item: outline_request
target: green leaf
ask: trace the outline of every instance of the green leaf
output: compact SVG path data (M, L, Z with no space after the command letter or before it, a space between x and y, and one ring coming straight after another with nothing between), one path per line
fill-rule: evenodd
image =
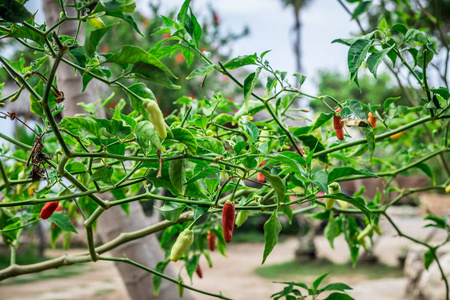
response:
M45 42L45 40L42 36L32 29L28 28L30 27L20 26L22 27L13 27L11 33L7 36L12 37L21 38L35 41L37 43L42 46L44 46ZM0 11L2 11L1 9L0 7Z
M334 113L321 113L317 119L314 124L311 128L309 132L311 132L318 128L319 128L334 116Z
M277 214L277 210L274 210L270 218L265 222L264 226L265 246L263 256L262 265L265 261L268 256L271 252L278 241L278 236L281 231L282 227Z
M0 16L4 21L16 23L23 22L31 18L33 15L27 11L23 4L19 3L18 1L12 0L3 0L0 4Z
M229 61L223 65L226 69L232 70L247 65L255 65L256 63L257 56L256 53L252 55L242 56L237 57Z
M188 7L189 9L190 0L185 0L177 16L177 19L182 26L184 26L186 17L187 17Z
M366 175L372 177L378 177L377 175L371 172L364 168L357 170L351 167L337 167L339 168L334 168L328 175L328 183L330 183L334 181L338 178L347 176L356 175Z
M279 176L275 175L272 175L268 172L264 170L259 171L261 172L270 183L275 190L277 197L278 207L281 204L285 196L286 190L286 188L282 180Z
M151 90L143 83L136 83L127 88L135 94L144 99L149 99L155 101L156 101L156 98ZM132 108L145 118L143 119L149 120L148 112L144 109L143 105L143 101L141 99L137 98L132 94L128 92L128 95L130 99Z
M349 286L343 283L332 283L321 289L320 288L320 292L327 291L337 290L338 291L352 290L353 289Z
M320 170L316 172L315 172L312 177L312 182L316 185L324 192L327 194L328 194L328 175L325 171L321 170Z
M244 123L245 132L249 138L251 142L251 143L255 143L259 135L259 131L258 127L251 123Z
M86 131L98 137L99 137L99 129L100 129L97 122L93 120L87 118L75 117L65 117L64 120L65 120L72 125L78 128Z
M163 148L161 144L160 139L157 135L153 125L151 122L147 121L141 121L136 124L134 131L137 136L139 133L145 138L150 141L151 144L158 149L162 149Z
M172 184L175 188L177 190L184 196L184 195L186 188L186 181L185 170L184 159L179 159L175 160L171 160L169 166L169 172L170 180Z
M192 154L196 154L197 148L197 142L193 134L188 130L184 128L180 127L172 130L173 135L173 139L180 142L186 146L187 147L187 151Z
M391 31L398 31L402 33L403 35L407 35L406 34L408 30L408 29L404 24L398 23L396 24L395 24L391 27Z
M365 119L367 118L366 113L361 103L357 100L351 100L347 101L347 106L340 112L341 117L346 117L352 114L358 118L361 119Z
M319 277L313 282L312 286L314 290L317 290L318 287L322 281L326 276L328 276L329 273L325 273L327 274L324 274Z
M325 150L325 148L320 142L317 138L312 135L300 135L296 137L302 142L304 146L308 147L311 150L315 149L315 152L319 152ZM327 155L325 154L318 157L319 160L327 164L329 163L329 159Z
M428 41L424 34L420 31L416 29L409 29L405 35L404 40L404 42L414 41L419 42L423 44L427 44Z
M71 162L65 166L66 171L67 171L70 173L78 173L85 172L86 170L85 165L79 162Z
M68 216L64 214L58 212L54 212L47 220L50 222L51 222L55 223L58 227L64 231L75 232L73 233L78 233L71 222Z
M158 296L162 281L162 279L160 276L154 275L153 274L153 278L154 294L156 296ZM170 260L164 260L164 261L157 262L155 270L160 273L164 273L164 271ZM174 226L170 227L173 228L173 227Z
M100 3L101 5L97 6L94 12L103 11L103 10L110 11L119 11L124 12L133 13L135 9L135 1L133 0L101 0Z
M334 218L332 213L331 212L329 219L329 220L324 230L324 236L326 237L329 242L332 249L334 249L334 240L340 233L340 228L338 222L336 222Z
M433 254L431 250L429 248L424 254L424 265L426 270L428 270L428 269L431 264L435 259Z
M256 69L256 71L250 74L245 78L243 86L244 100L247 109L248 105L248 102L250 98L252 92L257 82L259 74L260 74L261 69L260 67Z
M182 87L175 84L170 80L165 72L159 68L153 65L143 62L136 62L133 66L130 72L135 74L133 77L141 78L161 85L166 87L170 89L179 89Z
M174 223L178 220L181 214L185 208L187 206L183 203L178 203L169 201L165 201L163 206L161 208L155 207L164 217L165 219Z
M265 109L265 105L261 101L249 100L247 104L247 108L245 105L242 105L240 109L238 111L234 116L234 118L237 122L241 116L246 115L254 115L259 112Z
M202 171L198 174L191 178L186 184L189 184L194 182L200 179L206 178L208 176L213 174L220 173L220 170L215 168L209 168Z
M370 220L372 216L372 213L366 205L365 200L359 197L352 198L342 193L337 194L330 195L328 195L333 197L331 198L342 200L347 202L351 204L362 211L368 218Z
M358 70L362 63L365 59L370 48L372 44L373 40L363 39L357 39L350 47L348 53L348 65L349 71L351 75L351 80L354 80L359 86L357 76Z
M103 167L99 169L94 173L90 176L90 182L98 181L103 180L109 181L111 178L113 171L113 169L111 168Z
M393 103L401 98L400 96L398 97L391 97L385 100L383 106L386 111L390 106Z
M421 163L417 165L414 167L421 169L432 181L434 186L435 184L436 186L436 182L434 174L431 168L428 164L424 163Z
M189 259L187 260L186 265L186 270L190 279L192 280L192 277L194 273L198 267L200 256L201 255L194 255Z
M112 28L118 24L119 23L117 23L98 29L90 31L86 36L85 42L84 45L85 53L86 53L88 57L92 57L100 41L105 34Z
M367 60L367 65L369 70L373 75L376 79L377 77L377 71L378 67L388 53L392 48L393 50L394 45L393 45L388 48L382 50L378 52L372 53Z
M359 16L368 11L372 2L373 1L361 1L354 11L352 15L352 19L357 19Z
M205 76L210 73L214 70L215 65L211 64L212 65L204 65L201 67L193 70L186 78L187 79L191 79L197 77L201 77Z
M139 29L137 25L132 16L132 15L119 11L108 11L104 14L106 15L121 19L128 23L137 33L143 37L144 37L144 35Z
M425 220L429 220L433 222L434 222L434 224L432 223L427 224L423 227L435 227L443 229L446 229L446 217L442 217L442 218L436 216L430 215L427 216L423 219Z
M347 294L335 292L335 293L330 294L327 298L323 299L326 300L353 300L355 299Z
M371 127L363 127L363 130L365 134L367 141L369 153L370 160L372 160L373 155L375 150L376 143L375 142L375 135Z
M177 78L158 58L139 47L131 45L125 45L119 52L114 54L107 59L107 62L111 62L119 64L134 64L140 62L146 63L154 66L158 68L167 73L176 79Z

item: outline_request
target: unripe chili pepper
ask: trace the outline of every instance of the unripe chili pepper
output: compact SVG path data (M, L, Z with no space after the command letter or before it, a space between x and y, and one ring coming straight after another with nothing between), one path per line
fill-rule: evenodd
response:
M237 227L239 227L243 225L243 224L247 219L250 211L248 210L243 210L239 211L236 217L236 219L235 223Z
M184 287L182 284L183 284L183 281L181 277L179 278L178 289L178 293L180 298L182 298L183 297Z
M146 99L146 100L143 104L144 109L148 112L150 121L154 126L157 133L160 137L164 139L167 137L167 133L165 125L164 117L157 103L156 102L149 99Z
M263 174L260 172L258 172L257 180L259 183L263 183L265 182L265 178ZM263 160L260 165L260 167L264 166L265 164L265 163Z
M196 274L197 274L199 278L203 278L202 270L200 266L201 265L198 265L196 270Z
M374 128L376 127L377 119L377 118L373 116L372 112L369 112L368 115L368 120L372 127Z
M192 244L194 240L194 236L191 230L190 229L186 229L182 232L181 232L171 250L170 256L170 260L175 262L179 260L182 257Z
M57 208L59 203L58 201L53 201L45 204L40 213L40 218L44 219L48 219L53 213Z
M213 266L213 262L210 256L210 252L208 251L204 251L202 252L206 259L208 263L208 265L211 269Z
M445 187L445 192L449 194L450 194L450 183L449 185L447 185L446 189Z
M233 231L234 227L235 211L235 204L229 200L227 200L223 207L222 213L223 229L223 235L226 242L229 243L232 239Z
M341 189L340 185L336 182L332 182L328 187L328 190L329 194L336 194L340 193ZM325 205L327 209L329 209L333 208L334 204L336 199L330 198L325 198Z
M379 235L383 234L382 233L382 230L380 225L379 223L374 227L374 231Z
M214 251L215 249L215 234L213 232L209 231L207 237L209 247L210 251Z
M334 116L333 123L336 135L336 137L340 140L344 140L344 137L343 124L342 124L340 115L335 114ZM341 108L340 108L336 111L337 113L341 111Z
M365 237L372 233L373 232L373 228L371 224L368 224L365 229L361 231L357 237L357 241L361 243L362 244Z

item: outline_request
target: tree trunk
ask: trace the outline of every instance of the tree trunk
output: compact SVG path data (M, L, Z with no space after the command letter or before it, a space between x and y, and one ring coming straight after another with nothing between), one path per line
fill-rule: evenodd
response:
M153 291L152 275L136 267L126 264L117 263L116 265L126 286L130 298L134 300L161 299L179 299L176 285L165 280L162 283L159 296L155 298ZM142 206L137 202L131 202L130 207L130 218L125 213L120 207L114 207L102 214L98 220L98 229L103 241L106 242L116 237L123 232L130 232L148 226L148 221L143 212ZM92 82L90 88L81 94L82 85L80 73L74 76L73 68L61 62L57 72L58 88L64 92L66 110L63 111L64 116L73 116L78 113L85 113L82 107L77 105L80 100L86 103L96 101L95 86ZM111 251L112 255L118 257L126 256L131 259L151 268L155 268L157 263L165 258L155 234L142 239L127 243ZM43 4L48 27L58 21L60 12L59 4L52 0L44 0ZM78 23L74 21L68 21L63 24L60 34L75 36ZM168 265L165 274L176 278L174 269ZM182 299L193 299L192 294L186 290ZM75 10L67 8L68 15L75 15ZM112 199L112 195L108 193L100 196ZM99 113L98 118L106 117L103 111Z
M300 13L300 9L297 10L295 6L294 10L295 22L294 28L295 36L294 49L296 61L296 71L297 73L301 73L302 69L301 62L301 26Z

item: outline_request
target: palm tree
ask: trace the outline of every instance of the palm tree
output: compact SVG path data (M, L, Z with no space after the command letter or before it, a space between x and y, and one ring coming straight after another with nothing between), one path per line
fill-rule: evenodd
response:
M302 71L301 60L301 27L300 12L304 7L312 1L310 0L281 0L285 7L292 7L294 11L295 22L293 30L295 34L295 38L293 46L296 59L296 72L299 73Z

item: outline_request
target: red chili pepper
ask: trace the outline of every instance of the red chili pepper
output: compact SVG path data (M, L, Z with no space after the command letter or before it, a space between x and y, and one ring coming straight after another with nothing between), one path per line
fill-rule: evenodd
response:
M57 208L59 203L58 201L53 201L45 204L41 211L39 216L43 219L48 219L53 213Z
M210 251L214 251L215 249L215 234L213 232L209 231L207 237L209 247Z
M203 278L202 270L200 266L201 265L198 265L196 271L197 274L199 278Z
M372 127L375 128L376 126L377 120L376 116L375 118L371 112L369 112L368 115L368 120Z
M222 215L223 227L223 235L226 242L228 243L232 240L232 236L234 227L235 211L235 204L233 203L229 200L227 200L223 207Z
M257 180L259 183L263 183L265 182L265 178L263 174L260 172L258 172ZM260 167L264 166L265 164L265 163L263 160L260 165Z
M344 136L343 125L341 122L341 117L335 114L334 117L334 127L336 135L336 137L340 140L344 140ZM338 108L336 112L342 111L341 110L341 108Z

